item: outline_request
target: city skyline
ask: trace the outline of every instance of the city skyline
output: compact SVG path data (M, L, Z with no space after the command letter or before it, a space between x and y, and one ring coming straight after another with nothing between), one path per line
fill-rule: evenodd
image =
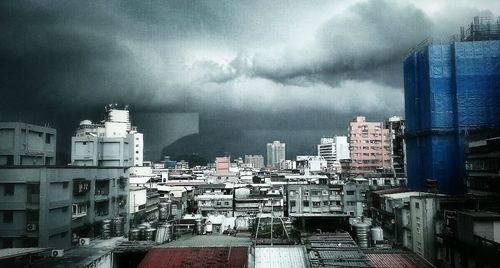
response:
M370 120L381 121L390 116L403 114L402 58L408 50L429 36L440 37L458 33L460 27L474 16L493 16L500 13L500 7L488 1L454 1L453 6L446 1L376 1L295 2L254 2L250 4L230 2L195 3L171 2L163 4L137 3L69 3L45 2L1 3L0 11L3 15L1 56L5 62L0 72L2 80L1 90L6 93L0 102L0 120L29 122L41 125L48 123L59 132L58 146L62 154L69 155L68 139L81 120L97 118L101 107L109 103L130 104L132 113L199 113L199 132L170 147L177 155L189 143L210 139L213 146L200 152L187 148L183 153L205 153L210 157L231 149L233 154L242 156L254 152L251 140L257 140L259 144L278 139L298 146L289 148L290 157L303 152L312 154L319 136L345 134L345 123L357 115L370 114ZM143 129L146 137L155 130ZM158 144L163 148L170 144Z
M498 267L500 247L500 0L438 0L200 1L38 1L0 1L0 150L0 267L83 267L116 268L148 267L222 267L261 268L378 267L437 268Z

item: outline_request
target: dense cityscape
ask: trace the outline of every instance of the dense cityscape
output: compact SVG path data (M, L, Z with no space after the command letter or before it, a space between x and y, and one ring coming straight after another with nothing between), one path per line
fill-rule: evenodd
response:
M0 122L0 267L83 267L87 268L170 267L497 267L500 254L500 18L477 16L456 26L458 34L438 40L428 39L416 41L404 57L399 71L404 85L404 112L394 109L383 117L369 112L349 114L351 120L333 119L340 128L315 137L316 145L309 145L307 153L290 154L288 150L305 146L276 137L258 145L246 154L235 155L230 148L213 157L188 149L182 153L151 140L141 126L147 115L135 116L133 103L104 103L97 109L81 116L77 122L64 122L73 126L70 135L40 121L4 120ZM216 141L207 138L202 142L208 147ZM151 151L161 152L161 156L151 158ZM178 130L185 136L193 131Z

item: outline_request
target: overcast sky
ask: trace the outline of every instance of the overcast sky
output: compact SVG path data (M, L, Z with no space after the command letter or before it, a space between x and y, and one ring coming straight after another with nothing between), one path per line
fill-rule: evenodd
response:
M68 136L82 118L95 118L105 103L129 104L135 112L200 112L200 133L256 133L262 141L291 135L296 148L312 148L307 152L298 151L294 154L313 153L321 135L344 134L349 120L358 113L375 120L392 115L404 115L401 60L408 50L430 36L446 39L472 20L473 16L500 16L500 1L397 0L339 1L183 1L0 1L0 89L0 119L29 121L41 124L47 122L59 129L66 145L70 142ZM252 149L236 140L232 154L252 153ZM264 153L264 144L253 153ZM232 151L226 145L222 150Z

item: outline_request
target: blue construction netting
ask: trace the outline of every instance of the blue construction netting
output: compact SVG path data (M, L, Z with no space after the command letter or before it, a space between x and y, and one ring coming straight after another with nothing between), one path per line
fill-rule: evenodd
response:
M454 44L454 54L455 79L457 99L457 122L459 130L466 129L472 129L480 127L492 127L500 125L500 41L482 41L478 42L458 42Z
M407 170L409 187L416 190L426 190L428 180L437 180L439 192L450 194L462 194L465 189L464 181L465 177L464 148L466 131L486 127L500 126L500 40L495 41L459 42L451 44L432 44L409 55L404 61L405 91L405 107L407 146Z

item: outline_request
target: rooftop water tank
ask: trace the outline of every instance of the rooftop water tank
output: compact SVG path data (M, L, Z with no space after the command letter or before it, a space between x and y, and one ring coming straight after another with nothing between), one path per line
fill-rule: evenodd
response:
M366 223L355 223L357 224L353 224L354 232L355 232L356 240L357 243L360 248L368 248L368 243L369 235L370 225Z

